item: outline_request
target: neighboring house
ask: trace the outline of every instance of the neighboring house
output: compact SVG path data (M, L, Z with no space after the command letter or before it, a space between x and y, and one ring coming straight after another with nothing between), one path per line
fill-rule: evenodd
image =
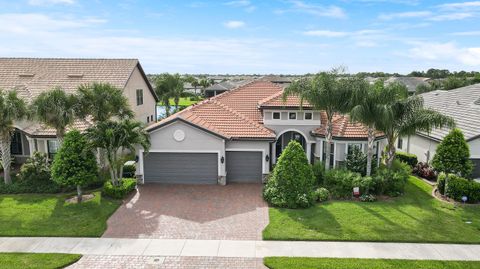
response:
M416 90L419 85L428 85L428 80L429 82L430 78L420 77L391 77L384 82L387 84L395 82L398 82L405 85L408 89L408 93L412 95L415 94Z
M138 153L139 161L136 172L146 182L222 184L233 182L261 182L270 172L272 167L290 140L296 140L302 145L310 162L325 159L325 112L312 110L307 103L302 110L296 97L290 97L284 104L282 99L283 87L267 81L257 80L201 102L152 125L147 128L151 139L151 149L147 155L140 149ZM331 153L333 166L341 166L350 150L357 146L366 151L367 131L363 125L353 123L345 116L337 115L334 120L334 141ZM385 144L385 138L378 132L374 152L379 155Z
M206 98L209 98L225 92L235 88L248 82L249 81L245 81L241 80L243 81L224 81L217 83L214 84L204 89L204 94Z
M30 102L41 93L56 87L60 87L67 92L74 93L79 85L96 82L109 83L123 91L128 100L137 120L149 124L155 122L156 116L155 104L157 98L138 60L134 59L65 59L43 58L0 58L0 89L8 90L15 89L21 97ZM36 151L47 153L50 158L56 153L58 146L54 129L46 127L36 122L26 121L17 124L12 143L12 154L19 163L23 162ZM72 127L83 130L91 126L90 122L77 120Z
M473 85L447 91L441 90L437 90L419 95L423 97L425 107L430 108L454 119L457 127L462 131L470 147L471 158L475 165L473 176L480 177L480 84ZM417 135L402 138L397 141L397 145L399 150L411 153L417 155L419 161L426 162L431 161L436 151L436 147L449 132L449 128L433 129L430 133L417 133Z

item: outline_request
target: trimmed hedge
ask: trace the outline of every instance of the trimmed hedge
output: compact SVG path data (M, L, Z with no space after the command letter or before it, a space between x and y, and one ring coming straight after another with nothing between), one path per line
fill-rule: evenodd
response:
M7 185L4 182L3 178L0 178L0 194L13 194L34 193L58 193L63 191L62 187L53 181L51 180L20 179L12 176L12 183Z
M403 152L397 152L396 151L395 156L396 159L405 163L412 167L412 168L416 166L418 162L418 159L416 155L414 154L407 153Z
M324 184L329 191L333 198L346 199L352 197L353 189L354 185L355 185L362 181L362 178L360 174L344 169L333 169L326 172L325 180Z
M325 163L320 161L316 161L312 166L313 173L315 177L317 185L321 185L324 183L325 173L326 173L325 168Z
M135 179L127 178L125 178L121 181L119 186L113 186L113 184L109 181L105 182L102 192L103 195L116 199L122 199L124 198L134 190L135 190L136 186L137 183Z
M467 196L468 200L466 201L469 203L476 203L480 202L480 183L470 180L463 178L453 174L446 175L445 192L446 196L453 199L457 201L462 201L462 196Z
M447 175L443 172L439 174L437 180L437 188L440 194L444 195L445 193L445 189L446 179Z

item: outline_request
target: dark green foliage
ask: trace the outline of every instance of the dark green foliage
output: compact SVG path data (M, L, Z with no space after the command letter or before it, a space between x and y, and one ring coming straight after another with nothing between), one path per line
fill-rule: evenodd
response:
M62 192L62 187L58 184L51 180L47 180L27 179L25 180L14 177L13 176L11 184L4 184L4 181L0 182L0 194L12 194L35 193L57 193ZM2 180L4 179L0 178Z
M345 169L333 169L326 172L325 180L324 184L331 194L332 198L341 198L339 199L351 198L353 192L354 182L359 182L362 178L360 174L349 171Z
M318 188L317 188L314 193L315 199L316 201L323 202L328 200L330 195L329 191L325 188L322 187Z
M103 195L116 199L122 199L124 198L133 191L136 187L136 183L137 183L135 179L127 178L123 178L125 179L122 179L119 186L112 186L114 185L110 181L106 181L103 188L102 193Z
M359 199L360 199L361 202L373 202L377 201L376 197L374 195L370 194L365 194L361 195Z
M264 199L272 205L280 207L295 208L305 208L311 206L314 202L314 195L313 191L315 183L315 178L311 167L301 145L295 141L291 141L282 153L279 159L271 177L268 181L263 192Z
M24 164L21 167L19 175L18 175L21 180L33 181L37 180L38 181L51 181L50 169L50 165L45 154L39 152L35 152L33 157L28 158Z
M432 166L427 163L421 162L419 162L413 169L413 173L420 177L421 177L430 181L436 181L437 179L437 173Z
M448 134L438 146L434 157L432 163L433 167L439 172L458 174L464 177L469 177L473 170L473 164L470 159L470 150L468 145L461 130L455 128Z
M412 167L412 168L416 166L418 162L418 159L416 155L414 154L407 153L403 152L398 152L398 150L395 154L395 158L402 162L406 163Z
M312 166L313 173L315 177L317 185L323 185L325 176L325 165L323 162L319 161L316 161Z
M396 160L393 164L391 169L384 167L379 169L374 177L375 185L375 193L379 195L384 194L391 196L397 196L404 193L405 186L412 171L410 167L406 164L402 162Z
M437 188L440 194L444 195L445 193L445 187L447 175L445 173L441 173L438 175L437 184Z
M134 177L136 172L136 168L134 164L124 165L123 168L123 177L126 178L130 178Z
M446 178L445 191L446 196L453 199L457 201L462 201L462 196L467 196L468 200L466 201L469 203L476 203L480 202L480 183L460 177L456 175L452 174L448 174Z
M363 176L367 175L366 174L367 160L367 155L361 151L361 149L354 147L351 153L347 155L345 164L347 169L350 171L354 172L359 173ZM372 170L372 174L376 172L375 171L377 167L377 159L373 156L371 166Z
M52 179L59 184L65 186L79 186L83 187L96 180L98 170L96 160L92 150L88 145L88 142L84 136L77 130L73 130L66 134L63 144L55 156L52 168Z

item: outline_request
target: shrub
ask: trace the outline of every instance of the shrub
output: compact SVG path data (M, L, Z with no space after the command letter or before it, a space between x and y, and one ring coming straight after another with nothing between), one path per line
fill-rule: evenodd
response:
M128 178L132 178L134 177L136 172L136 168L135 164L125 164L123 167L123 177Z
M324 184L334 198L351 198L353 190L353 182L357 182L361 180L361 175L358 173L352 172L345 169L333 169L326 172L325 180Z
M375 196L370 194L364 194L360 196L360 201L363 202L375 202L377 200Z
M379 195L384 194L392 196L397 196L404 192L405 186L411 173L411 168L406 164L397 160L393 164L391 169L384 167L380 168L377 172L373 179L375 183L375 193Z
M280 207L295 208L305 208L311 206L314 202L314 195L313 191L315 180L314 174L303 149L301 145L295 141L291 141L282 153L275 167L272 175L269 180L268 180L263 193L264 199L272 205Z
M376 193L375 192L377 187L377 183L374 179L376 178L370 177L358 177L354 179L352 183L352 190L354 186L355 187L359 187L361 195L362 194Z
M53 181L51 180L41 181L43 180L21 179L16 177L12 177L12 183L7 185L3 183L3 178L0 178L0 194L13 194L36 193L58 193L62 191L62 187Z
M77 186L77 196L78 202L81 202L82 194L81 188L96 180L98 171L96 160L92 150L88 145L86 138L77 130L73 130L66 134L63 143L58 152L55 156L52 167L52 179L59 184L65 186Z
M320 161L316 162L312 165L312 167L313 173L315 177L317 185L323 185L324 181L325 173L325 163Z
M367 160L367 155L360 150L359 148L355 147L354 147L351 153L347 155L345 165L346 169L353 172L359 173L363 176L367 175L366 174ZM377 167L377 159L374 155L372 158L371 169L371 173L374 174Z
M19 176L21 180L34 181L34 180L41 181L47 181L51 180L50 169L50 165L45 154L39 152L35 152L33 156L27 159L25 163L21 167L20 171Z
M102 191L102 194L109 197L116 199L122 199L124 198L133 191L136 187L136 180L131 178L125 178L123 179L122 179L119 186L115 186L110 182L112 181L107 181L104 183L104 187Z
M480 183L460 177L456 175L452 174L448 174L446 177L445 191L445 195L457 201L462 201L462 196L467 196L468 200L466 201L469 203L475 203L480 202Z
M436 181L437 177L437 173L436 172L428 163L420 162L414 167L413 172L413 173L420 177L424 178L431 181Z
M447 175L443 172L438 175L437 184L437 188L440 194L444 195L445 193L445 189L446 179Z
M457 174L464 177L469 177L473 170L473 164L470 159L470 152L469 147L465 139L463 134L460 130L455 128L446 136L438 146L436 150L436 153L432 161L433 167L439 172L443 172L448 173Z
M326 188L321 187L316 189L314 194L315 198L316 201L323 202L328 200L329 198L330 193L329 192Z
M407 153L403 152L396 152L395 154L395 158L398 160L403 162L406 163L412 167L412 168L416 166L418 162L418 159L416 155L414 154Z

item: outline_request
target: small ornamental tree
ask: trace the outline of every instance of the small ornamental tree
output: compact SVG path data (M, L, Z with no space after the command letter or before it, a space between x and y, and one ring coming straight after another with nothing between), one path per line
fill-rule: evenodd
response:
M55 156L51 170L52 172L52 179L59 184L65 186L77 186L77 200L80 204L82 200L82 187L94 181L97 177L98 170L95 156L86 138L77 130L73 130L66 134L62 145L58 152Z
M292 208L305 208L311 206L315 201L314 190L315 178L311 167L308 162L306 155L301 145L296 141L291 141L282 153L274 169L272 176L268 181L264 190L264 199L274 206Z
M459 129L455 128L448 134L438 146L434 157L432 161L433 167L439 172L443 172L447 174L455 174L459 175L463 177L468 177L471 175L473 168L473 164L470 159L470 152L469 147L465 139L463 133Z

